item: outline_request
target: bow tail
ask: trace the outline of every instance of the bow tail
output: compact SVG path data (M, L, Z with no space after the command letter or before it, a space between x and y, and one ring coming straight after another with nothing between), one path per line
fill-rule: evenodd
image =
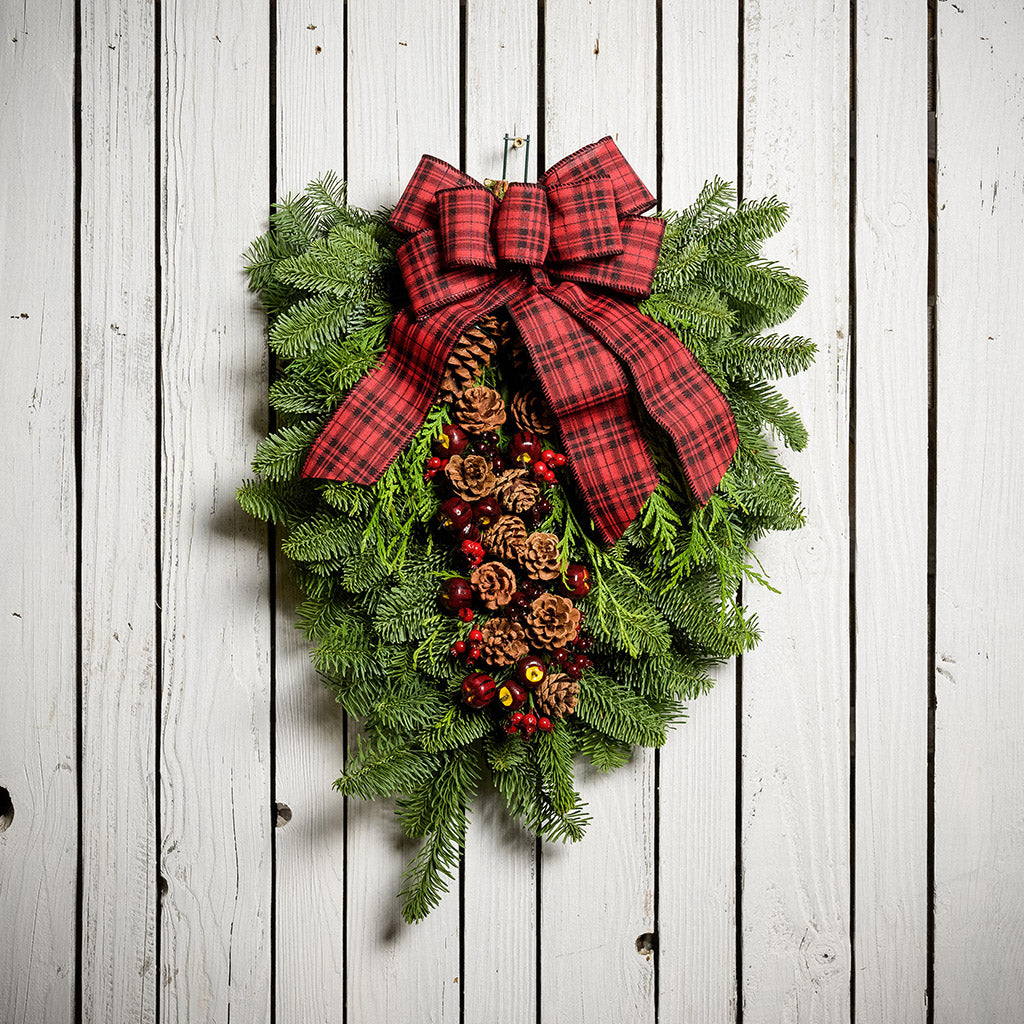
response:
M629 398L629 384L616 358L587 327L538 290L531 288L508 304L508 310L528 348L535 370L558 421L570 468L599 532L609 544L616 542L643 507L659 481Z
M694 494L702 505L706 503L728 469L739 442L734 417L724 396L675 333L626 304L584 290L573 284L563 283L549 291L551 298L588 326L627 365L646 409L672 440Z
M525 286L521 278L509 278L473 297L450 305L418 321L406 309L397 312L391 327L388 345L379 364L352 389L316 438L302 466L302 477L346 481L366 485L377 481L420 427L436 397L444 367L459 334L486 313L504 304Z

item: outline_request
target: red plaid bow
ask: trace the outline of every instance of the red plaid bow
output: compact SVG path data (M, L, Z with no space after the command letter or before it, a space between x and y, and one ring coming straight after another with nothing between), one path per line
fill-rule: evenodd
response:
M673 332L640 313L629 300L649 295L664 230L664 221L639 216L656 202L609 136L559 161L534 184L512 184L500 204L488 190L451 165L424 154L391 217L391 226L411 236L398 248L398 262L409 296L409 307L396 314L383 360L350 392L315 441L302 468L303 476L368 484L378 480L423 421L435 397L446 362L460 333L491 310L504 305L524 340L543 390L557 418L568 461L600 534L611 544L620 537L658 484L658 477L630 400L634 390L653 419L670 437L697 499L705 503L727 469L737 446L735 422L723 396Z

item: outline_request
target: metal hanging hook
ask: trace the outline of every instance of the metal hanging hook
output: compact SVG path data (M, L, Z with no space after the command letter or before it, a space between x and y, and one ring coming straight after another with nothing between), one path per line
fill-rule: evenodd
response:
M504 149L502 175L502 180L506 180L507 166L510 145L513 150L518 150L525 147L524 162L523 181L526 182L528 173L530 142L531 135L523 136L511 136L506 133L504 137Z

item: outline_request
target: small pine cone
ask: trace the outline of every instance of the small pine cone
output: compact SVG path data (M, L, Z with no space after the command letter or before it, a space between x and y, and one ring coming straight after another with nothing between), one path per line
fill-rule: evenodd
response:
M565 646L575 638L578 631L581 613L568 598L548 593L543 593L533 601L525 619L528 631L536 647L552 650Z
M526 635L524 627L520 624L503 618L492 618L482 625L481 630L483 637L481 644L481 653L485 662L491 666L500 668L512 664L529 653L529 648L525 640Z
M454 455L449 458L445 469L445 473L455 492L466 501L474 501L493 493L496 480L491 461L479 455Z
M470 385L481 369L489 365L505 333L500 322L494 316L488 316L475 325L465 330L456 342L445 368L441 383L440 394L441 400L452 402L458 398L464 388Z
M539 484L530 477L529 471L524 469L505 470L497 477L494 491L495 495L507 511L519 513L528 511L538 502L540 491Z
M539 685L534 695L535 708L541 713L551 718L561 718L574 712L578 701L579 687L578 682L561 673L556 672L548 675Z
M506 412L504 402L499 392L493 389L482 386L473 386L464 389L454 404L454 417L457 423L470 434L481 434L496 430L506 422Z
M527 530L522 520L515 516L502 515L483 532L481 540L486 550L493 556L510 562L518 560L519 553L525 545L527 537Z
M516 423L521 430L545 436L553 431L553 416L542 396L533 391L522 391L516 393L510 401L510 410Z
M515 576L511 570L501 562L489 561L482 564L474 571L470 579L471 584L486 609L493 611L509 603L517 585Z
M529 535L519 556L519 560L530 578L543 581L552 580L560 575L560 555L558 545L558 537L553 534L541 532L536 532Z

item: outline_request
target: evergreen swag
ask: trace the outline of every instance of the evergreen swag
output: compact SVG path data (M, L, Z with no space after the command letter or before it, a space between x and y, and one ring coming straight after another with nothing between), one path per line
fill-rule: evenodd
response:
M602 772L626 763L634 746L661 746L668 727L684 718L684 703L709 689L708 667L752 648L759 639L757 621L736 600L744 579L768 585L749 544L771 530L795 529L805 521L794 480L777 458L776 442L801 450L808 438L797 413L769 381L806 369L816 352L810 340L769 331L789 316L805 295L805 283L759 255L759 246L785 222L786 208L775 198L736 205L732 186L715 178L684 211L663 213L667 228L652 295L639 308L677 333L725 395L736 417L740 444L732 466L705 507L696 507L671 450L648 423L646 427L662 483L622 539L609 550L594 539L578 496L558 486L545 491L551 509L536 527L559 537L563 562L589 567L591 590L576 602L585 615L593 663L580 677L575 715L555 719L533 737L506 734L499 704L480 709L465 705L459 691L468 666L450 650L471 628L437 604L444 579L469 573L433 522L444 493L422 472L433 443L452 413L438 402L403 453L372 487L300 479L300 462L332 410L384 351L389 324L401 298L394 257L399 238L387 225L387 211L372 213L347 205L345 183L329 174L274 209L270 230L247 251L247 274L269 317L269 344L278 364L269 399L279 425L258 447L252 465L257 478L241 487L237 498L246 512L283 528L282 550L291 559L305 598L298 610L299 624L314 645L312 660L348 714L365 722L335 786L342 794L368 798L394 797L404 833L425 841L404 875L403 912L409 922L423 918L439 901L464 849L468 804L487 775L522 826L549 841L580 840L589 818L574 781L574 761L581 756ZM501 391L507 406L519 367L501 350L476 381ZM498 432L501 450L507 445L511 422Z

